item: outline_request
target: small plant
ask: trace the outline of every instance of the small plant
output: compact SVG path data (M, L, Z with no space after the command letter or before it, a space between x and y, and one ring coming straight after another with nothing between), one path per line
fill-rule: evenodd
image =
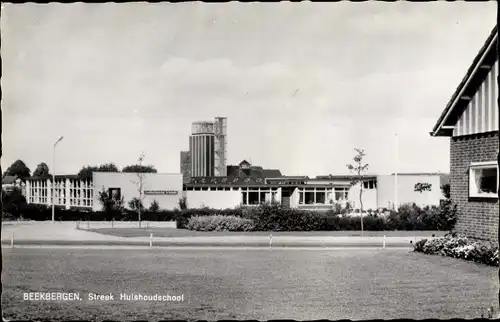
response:
M185 197L181 197L183 198L180 198L178 203L180 211L181 210L186 210L187 208L187 198Z
M155 200L154 199L150 206L148 210L153 213L157 213L160 209L158 202Z
M134 197L136 198L132 198L128 203L129 208L133 211L136 212L144 213L145 212L145 208L143 205L142 200L139 200L141 199Z

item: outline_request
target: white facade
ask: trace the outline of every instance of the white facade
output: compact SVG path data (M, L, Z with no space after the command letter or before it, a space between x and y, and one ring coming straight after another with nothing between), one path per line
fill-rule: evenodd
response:
M439 206L441 200L444 198L441 189L441 178L439 174L398 174L397 183L397 199L398 205L409 203L414 203L419 206ZM395 200L395 179L393 175L382 175L377 177L378 184L377 195L377 203L379 208L391 208ZM430 184L430 190L421 192L415 191L415 185L419 183L425 183Z
M54 204L68 209L75 207L89 209L93 209L93 188L91 180L79 180L76 176L64 177L57 177L56 175L54 188L52 185L52 178L48 179L27 179L25 190L27 203L51 206L52 204L52 193L54 193Z
M360 208L359 198L360 184L349 186L349 180L343 179L317 180L308 180L295 187L268 185L243 187L219 186L192 186L183 191L183 183L182 174L134 173L116 173L94 172L92 181L83 181L74 176L56 178L54 201L56 205L69 209L75 207L98 211L102 208L99 199L99 192L118 193L124 200L124 205L128 208L129 201L138 197L141 178L143 183L143 204L147 209L155 200L161 209L170 209L179 208L179 199L185 196L188 208L207 207L217 209L234 208L240 206L254 206L268 202L283 203L285 197L284 193L290 190L289 207L307 210L332 210L338 205L345 207L348 202L355 210ZM420 206L438 206L443 198L441 190L441 179L439 174L398 174L398 183L397 192L398 204L414 203ZM394 175L380 175L367 178L363 184L363 210L371 210L393 207L396 198ZM50 206L52 201L52 179L27 179L26 184L26 194L28 203ZM429 191L417 192L414 187L419 183L429 185Z
M94 204L93 211L101 210L101 206L99 202L99 192L103 190L109 193L111 188L114 191L119 191L120 196L123 197L125 207L129 209L128 204L133 198L140 198L139 187L142 178L143 188L143 206L148 208L155 199L161 209L172 210L179 207L179 201L182 196L182 174L137 173L103 172L93 172L94 199Z
M240 190L231 190L227 191L223 190L207 191L183 191L187 201L187 206L190 208L198 208L209 207L215 209L221 209L236 208L242 204L242 195Z

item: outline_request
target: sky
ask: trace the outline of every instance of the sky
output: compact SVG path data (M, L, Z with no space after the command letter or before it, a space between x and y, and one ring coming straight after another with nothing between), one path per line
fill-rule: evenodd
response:
M449 138L430 138L430 132L496 22L496 2L440 2L246 3L205 4L200 2L170 3L86 4L2 4L2 87L3 153L1 163L3 170L19 158L33 171L40 162L46 162L52 170L53 143L61 136L65 136L56 149L56 174L75 174L82 166L114 162L119 168L135 163L141 152L146 153L145 163L154 165L162 173L180 173L180 151L188 149L191 123L225 115L228 120L228 164L236 164L245 158L254 165L281 170L284 175L304 175L347 174L356 148L364 149L370 173L449 171ZM399 136L399 150L395 142L396 132Z

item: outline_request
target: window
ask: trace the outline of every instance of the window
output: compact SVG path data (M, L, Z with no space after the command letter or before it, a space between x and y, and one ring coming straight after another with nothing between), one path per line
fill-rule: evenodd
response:
M121 188L109 188L108 191L109 197L113 199L114 200L120 200L121 198Z
M305 194L304 197L305 204L314 204L315 200L315 193L313 188L306 188Z
M375 189L377 188L377 184L376 180L368 180L363 182L363 188L366 189Z
M326 198L326 192L324 191L316 191L316 203L319 204L325 204Z
M249 191L248 196L248 204L251 205L255 205L259 204L259 192L257 191Z
M470 167L469 174L469 197L492 198L496 198L497 196L498 183L499 179L498 172L498 168L496 162L490 162L472 163Z
M346 200L347 198L347 189L343 188L335 188L335 200L339 201L340 200Z

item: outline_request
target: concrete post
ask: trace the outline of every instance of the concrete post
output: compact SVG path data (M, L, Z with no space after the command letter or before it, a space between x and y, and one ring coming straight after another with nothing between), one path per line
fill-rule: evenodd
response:
M65 197L66 201L65 206L66 209L70 209L70 179L68 178L66 178L65 183Z
M52 184L50 179L47 179L47 200L46 204L49 205L53 204L52 203Z

